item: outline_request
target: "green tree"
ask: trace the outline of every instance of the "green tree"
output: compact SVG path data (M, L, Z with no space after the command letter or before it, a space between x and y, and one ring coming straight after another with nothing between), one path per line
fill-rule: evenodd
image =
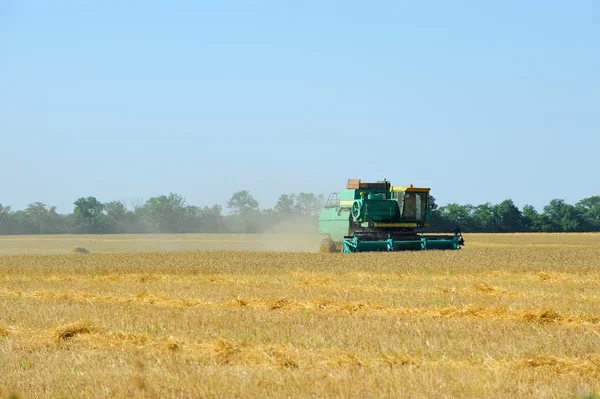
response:
M62 226L62 220L56 211L56 207L54 206L47 209L46 205L40 202L32 203L25 209L27 230L31 233L38 234L43 234L60 233L64 232Z
M325 199L323 195L316 195L312 193L306 193L300 192L295 198L295 213L302 216L309 217L317 217L322 209Z
M82 197L74 202L75 208L74 207L73 217L75 225L75 232L92 233L107 233L108 221L106 215L103 213L104 209L104 205L94 197L91 196L86 198Z
M153 197L146 201L144 205L144 211L143 216L150 226L153 232L164 233L179 233L183 232L184 222L186 215L186 205L183 197L173 192L168 195L162 195L157 197Z
M9 224L10 220L10 206L4 206L0 203L0 234L9 234L10 232Z
M525 231L533 232L537 232L542 231L540 216L532 205L524 205L522 213L522 224Z
M280 215L287 216L294 214L295 202L295 194L282 194L278 199L273 209L275 213Z
M283 216L300 216L313 218L318 216L323 206L325 199L323 195L316 195L312 193L304 193L302 192L298 194L284 194L280 196L273 210L277 214Z
M129 218L129 213L124 203L120 201L113 201L106 203L104 207L106 214L109 227L107 228L113 233L120 234L126 232L128 224Z
M595 231L600 231L600 196L593 196L581 200L575 204L575 207L582 216L586 224L586 230Z
M223 232L223 222L222 209L220 205L215 205L211 207L205 206L200 211L201 224L200 222L200 232L211 233L219 233Z
M494 211L494 207L490 202L483 204L474 207L472 214L472 231L491 232L495 232L497 229L497 223L496 216Z
M243 216L259 210L259 204L250 193L247 189L234 193L227 203L227 207L230 208L233 214Z
M23 210L19 210L10 213L7 223L8 233L6 234L18 234L22 235L27 234L34 234L33 230L29 224L29 219L27 213Z
M463 231L469 232L474 230L472 214L473 214L474 207L470 204L464 205L460 205L455 203L451 203L439 208L440 214L444 220L446 220L451 226L458 227Z
M455 228L457 226L452 226L451 223L444 218L440 210L435 197L430 195L429 199L430 217L430 223L431 227L427 230L434 231L438 231L440 232L445 231L449 231Z
M572 232L581 231L584 226L584 222L581 214L573 205L567 204L563 199L553 199L544 209L542 228L545 231L551 231Z
M433 213L438 212L439 208L439 207L437 204L436 199L434 196L430 195L429 198L429 206L431 213Z
M192 205L188 205L183 207L183 217L181 231L183 233L197 233L203 231L202 225L203 221L202 210L200 207Z
M512 200L508 199L494 206L493 211L495 218L495 223L498 232L518 232L523 231L523 226L522 213L514 203Z
M249 191L245 190L235 192L227 203L228 208L230 208L232 217L228 218L229 222L228 224L230 229L235 232L250 233L255 233L259 231L259 226L263 221L259 209L259 204L257 200L253 198Z

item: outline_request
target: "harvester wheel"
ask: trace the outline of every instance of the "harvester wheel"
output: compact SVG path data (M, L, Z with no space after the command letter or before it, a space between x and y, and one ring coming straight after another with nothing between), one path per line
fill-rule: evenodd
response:
M336 249L335 243L329 238L322 240L320 246L320 252L323 253L330 253L337 252Z

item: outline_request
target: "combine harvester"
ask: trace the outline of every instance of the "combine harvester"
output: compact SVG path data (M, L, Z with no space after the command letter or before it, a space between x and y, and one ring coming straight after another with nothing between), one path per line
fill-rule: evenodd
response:
M321 243L320 252L338 252L349 253L381 251L430 250L459 250L465 242L458 227L452 235L434 235L419 233L419 229L428 227L430 223L430 215L429 188L391 186L389 181L385 180L374 183L365 183L358 179L349 179L346 189L330 195L319 217L319 233L326 236Z

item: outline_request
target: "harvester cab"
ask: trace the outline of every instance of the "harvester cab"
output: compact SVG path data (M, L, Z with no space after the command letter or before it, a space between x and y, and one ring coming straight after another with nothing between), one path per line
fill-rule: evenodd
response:
M370 183L363 182L359 179L349 179L345 190L330 195L319 217L319 232L324 236L321 245L321 252L340 252L348 253L378 251L425 250L432 249L459 249L465 243L458 227L453 235L434 235L421 233L418 231L430 226L430 189L410 186L393 186L386 180Z

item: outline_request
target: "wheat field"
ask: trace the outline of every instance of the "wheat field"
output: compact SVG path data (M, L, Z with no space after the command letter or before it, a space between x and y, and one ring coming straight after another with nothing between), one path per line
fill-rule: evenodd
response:
M600 234L525 234L485 235L465 234L466 246L459 251L346 254L317 254L318 241L306 236L93 236L1 237L0 245L0 397L128 397L285 398L324 397L589 397L600 395ZM73 245L87 248L90 254L68 254Z

